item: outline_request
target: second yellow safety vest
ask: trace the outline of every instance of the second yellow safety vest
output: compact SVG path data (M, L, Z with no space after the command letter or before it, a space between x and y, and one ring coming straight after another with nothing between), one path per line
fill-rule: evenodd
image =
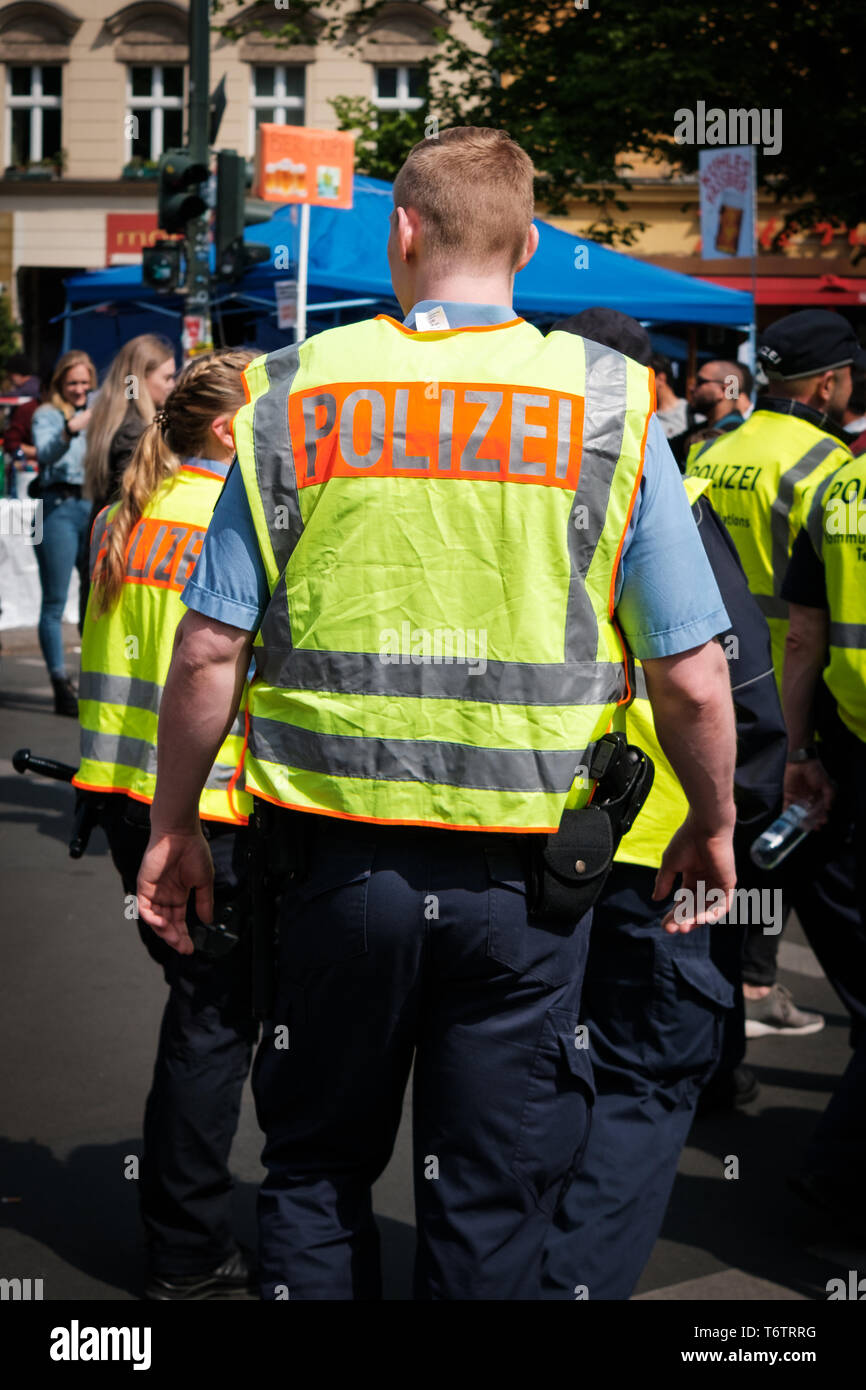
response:
M809 421L758 407L744 424L708 444L695 458L690 455L687 473L710 480L710 499L718 515L727 527L746 574L748 584L768 622L771 633L773 664L780 689L788 610L781 591L794 539L806 521L816 486L852 455L846 445Z
M689 805L684 791L658 740L640 662L635 662L635 699L626 711L626 732L628 741L644 750L652 760L655 770L652 788L632 828L622 839L615 856L616 862L658 868L669 841L688 813ZM710 489L710 480L706 478L688 477L683 481L691 507Z
M250 741L244 767L251 792L283 806L366 821L517 831L556 830L566 804L583 805L592 790L585 774L591 748L629 694L626 650L613 617L615 578L640 478L653 398L651 373L621 355L565 333L541 334L522 319L491 327L416 332L384 316L321 334L252 363L244 375L251 400L234 420L238 457L271 593L256 645L257 676L250 690Z
M185 611L180 594L195 565L212 512L227 473L227 465L211 461L189 460L174 477L163 483L131 532L126 553L126 574L119 599L114 608L96 618L90 601L83 628L79 709L81 729L81 762L73 784L84 789L125 794L150 804L155 792L158 712L172 654L175 630ZM252 801L242 789L242 762L244 747L244 711L222 745L200 799L201 818L242 824L247 821ZM102 511L94 526L91 547L91 572L117 507Z
M866 743L866 458L859 456L842 465L817 491L807 524L812 544L824 565L829 616L828 662L822 677L836 700L840 719L860 739Z

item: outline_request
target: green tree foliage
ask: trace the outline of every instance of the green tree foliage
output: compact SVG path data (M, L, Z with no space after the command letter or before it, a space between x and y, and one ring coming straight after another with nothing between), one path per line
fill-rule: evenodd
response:
M4 367L7 359L12 355L21 351L20 324L13 318L8 294L1 294L0 299L0 370Z
M424 137L426 117L424 108L408 112L384 112L379 110L371 100L361 98L337 97L330 102L338 118L339 129L355 131L356 138L356 168L358 172L374 177L392 181L413 145Z

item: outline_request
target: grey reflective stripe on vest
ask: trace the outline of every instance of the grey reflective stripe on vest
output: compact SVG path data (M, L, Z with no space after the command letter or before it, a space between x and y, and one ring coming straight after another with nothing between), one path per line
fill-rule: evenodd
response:
M841 648L866 650L866 624L830 622L829 627L829 645Z
M149 776L156 776L157 766L157 748L151 741L130 736L103 733L81 728L81 759L90 761L133 768ZM205 789L225 790L236 770L232 765L216 763L212 768L205 783Z
M835 450L841 446L838 440L826 436L817 442L790 468L781 476L778 494L772 505L771 520L773 589L775 597L779 597L787 569L790 555L789 524L790 511L793 504L795 487ZM784 613L787 617L787 605Z
M257 480L265 517L278 568L284 570L303 529L288 421L288 401L290 390L299 369L299 353L295 347L273 355L266 360L269 383L268 390L254 401L253 442ZM279 514L279 524L277 508L285 509L285 516Z
M325 775L374 780L412 781L469 788L537 793L567 793L586 761L586 751L505 750L483 748L449 742L388 739L322 734L278 721L252 716L250 723L250 751L253 757L287 767Z
M263 662L262 679L282 689L415 698L438 698L472 702L543 706L614 703L623 699L627 693L623 663L578 662L568 665L486 661L486 669L473 670L471 661L393 664L381 661L379 654L324 651L296 648L289 652L276 650Z
M825 478L817 489L807 518L806 527L810 540L818 558L822 558L823 554L824 521L823 512L824 499L830 484L836 476L837 470Z
M79 685L79 699L117 705L158 713L161 701L163 688L157 683L138 677L126 677L90 671L81 673ZM243 736L245 732L245 713L240 710L228 734Z
M625 422L627 394L627 370L624 356L584 339L586 366L583 445L578 483L568 527L568 542L571 570L565 625L565 658L567 662L593 661L598 649L598 625L585 581L605 524L612 482L621 451ZM587 527L576 527L578 506L588 509Z
M163 688L158 684L138 677L109 675L100 672L88 671L82 672L79 685L79 699L99 701L158 713Z
M774 596L755 594L753 596L764 617L768 619L778 619L787 620L789 616L789 610L787 601Z
M635 699L649 699L644 671L641 665L636 665L634 673L634 682L633 684Z

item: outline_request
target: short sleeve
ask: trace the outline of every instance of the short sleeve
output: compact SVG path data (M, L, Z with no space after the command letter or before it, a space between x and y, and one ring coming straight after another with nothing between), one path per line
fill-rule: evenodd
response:
M807 531L803 528L796 537L781 591L781 596L785 601L807 607L828 608L824 565L815 551Z
M615 615L631 650L638 659L664 658L693 648L730 629L731 624L698 531L680 473L657 418L653 417L648 431L644 471L633 524L626 538L616 592Z
M269 587L249 506L239 467L235 465L230 471L217 503L192 575L185 585L181 598L187 607L205 616L246 631L257 631L270 598Z

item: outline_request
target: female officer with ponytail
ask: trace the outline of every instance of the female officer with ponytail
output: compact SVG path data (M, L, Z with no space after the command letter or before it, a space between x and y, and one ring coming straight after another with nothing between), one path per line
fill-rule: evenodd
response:
M247 351L227 351L194 361L142 436L122 479L120 501L97 516L91 540L92 585L83 633L80 698L81 762L74 784L102 798L101 820L126 894L132 896L149 833L149 809L155 785L158 712L177 625L184 611L179 595L192 571L234 453L231 420L244 401L241 372L255 354ZM230 1229L231 1179L228 1160L257 1029L251 1016L244 940L223 958L176 954L139 920L139 932L151 956L162 966L169 988L151 1090L145 1110L140 1200L148 1247L147 1297L163 1300L244 1296L250 1275ZM238 786L243 750L243 714L225 737L200 800L201 821L216 865L216 922L239 885L250 799ZM128 895L126 916L136 901Z

